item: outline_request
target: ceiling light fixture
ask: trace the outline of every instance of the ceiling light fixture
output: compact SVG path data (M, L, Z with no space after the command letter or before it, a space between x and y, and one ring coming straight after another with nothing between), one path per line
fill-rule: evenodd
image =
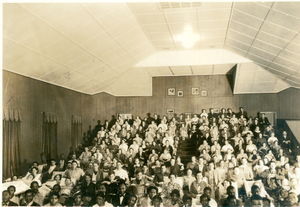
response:
M185 29L185 30L182 34L177 37L177 40L181 42L185 48L190 48L194 46L195 42L199 41L200 39L200 38L199 34L195 33L191 30Z

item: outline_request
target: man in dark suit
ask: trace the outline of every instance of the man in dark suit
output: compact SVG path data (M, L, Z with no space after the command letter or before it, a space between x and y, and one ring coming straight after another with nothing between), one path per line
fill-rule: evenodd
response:
M161 171L156 173L154 177L153 182L156 186L162 186L164 183L164 176L168 176L168 173L166 173L166 167L165 165L161 165Z
M126 206L128 200L130 196L130 194L126 192L127 190L127 188L125 182L120 182L118 186L118 193L114 196L112 198L112 202L113 206Z
M240 110L237 117L238 118L242 117L241 116L242 114L244 118L248 119L248 115L246 111L245 111L243 107L240 107L239 110Z
M2 193L2 206L17 206L19 205L15 203L11 201L10 200L10 193L6 190L5 189Z
M161 121L157 114L154 114L154 116L153 120L156 124L158 126L161 122Z
M58 171L61 169L56 165L56 161L53 159L51 159L49 164L43 168L42 173L42 183L44 183L48 180L52 178L53 172L54 171Z
M259 117L259 122L260 128L264 131L267 126L271 124L270 123L267 117L265 117L265 113L262 113L260 119Z
M39 204L34 201L33 202L34 195L34 191L30 189L26 191L25 194L25 201L23 202L26 202L20 205L27 206L40 206L40 204Z
M99 164L96 162L93 163L93 168L90 168L86 170L85 174L90 174L92 177L92 182L95 183L99 181L101 182L105 179L104 178L103 170L99 168Z

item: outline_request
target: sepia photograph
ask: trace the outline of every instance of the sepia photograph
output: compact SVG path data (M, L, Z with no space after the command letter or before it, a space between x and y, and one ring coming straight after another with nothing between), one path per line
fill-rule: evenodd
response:
M2 141L2 206L83 206L128 207L151 206L168 207L172 206L191 207L266 206L300 206L300 1L169 1L83 1L51 0L23 1L1 1L2 39Z

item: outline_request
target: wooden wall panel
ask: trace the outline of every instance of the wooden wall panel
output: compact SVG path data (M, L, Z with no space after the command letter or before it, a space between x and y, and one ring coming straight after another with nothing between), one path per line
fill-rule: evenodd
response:
M22 162L22 173L28 171L28 164L34 161L41 162L40 155L42 147L42 111L58 113L58 154L64 153L68 155L69 151L67 150L71 144L71 115L82 115L81 108L82 110L81 99L83 97L88 97L88 95L84 95L67 89L49 84L9 72L3 70L3 83L5 87L3 95L3 108L16 109L21 109L22 120L21 125L21 138L20 142Z
M294 88L290 88L283 91L278 94L278 101L277 114L279 119L300 119L300 89Z

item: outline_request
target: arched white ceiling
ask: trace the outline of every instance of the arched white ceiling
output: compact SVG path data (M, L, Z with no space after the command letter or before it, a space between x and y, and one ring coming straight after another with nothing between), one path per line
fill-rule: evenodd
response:
M300 48L300 2L268 2L262 3L246 2L226 2L218 3L214 2L172 3L146 3L3 3L3 69L84 93L93 94L105 91L117 95L140 95L140 87L147 92L151 86L151 74L148 67L172 67L183 75L186 67L202 69L214 65L240 63L251 61L259 65L281 79L290 86L300 87L300 60L299 56ZM187 28L200 35L200 40L190 49L184 48L182 43L176 38ZM127 75L133 72L144 76L143 83L150 83L142 87L131 86L127 92L123 91L127 84L141 77ZM243 88L243 93L254 92ZM288 85L273 90L277 92ZM126 82L122 79L126 75Z

